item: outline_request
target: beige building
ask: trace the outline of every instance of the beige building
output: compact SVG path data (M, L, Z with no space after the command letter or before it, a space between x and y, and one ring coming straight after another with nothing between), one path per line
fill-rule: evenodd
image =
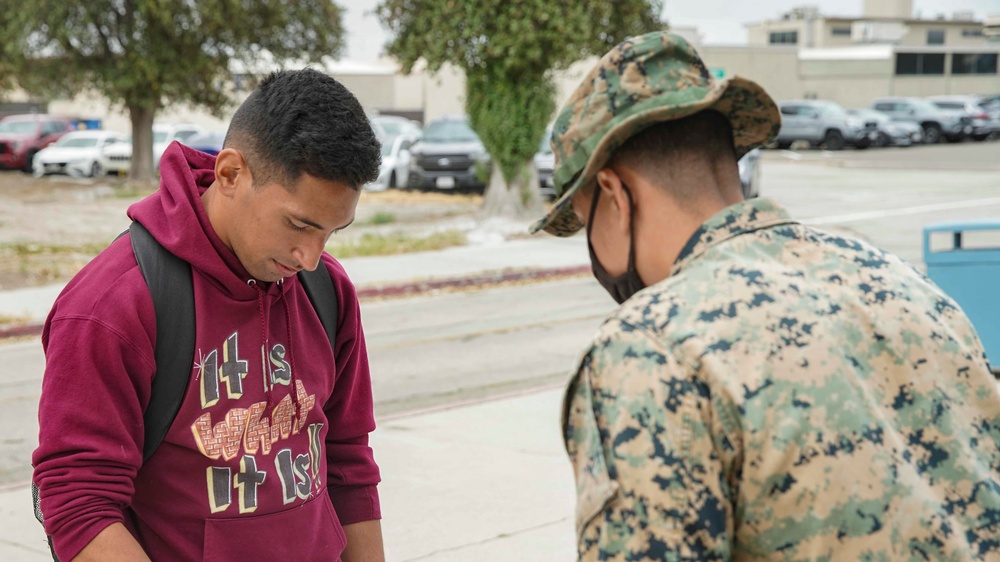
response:
M994 33L1000 24L995 16L985 22L975 20L972 13L954 13L950 19L943 16L931 20L912 17L912 0L865 0L864 16L855 18L823 16L815 7L798 7L774 20L748 25L748 45L744 47L705 46L701 52L706 62L718 76L740 74L760 82L777 99L828 99L849 107L867 107L873 98L880 96L923 96L949 94L1000 94L1000 74L997 69L1000 52L1000 33Z
M942 14L934 19L917 19L912 16L912 0L865 0L865 14L861 17L833 17L820 14L817 7L809 6L797 7L782 15L779 19L747 25L749 46L795 46L799 48L825 48L875 44L893 44L905 46L934 46L957 47L979 46L984 43L986 35L986 23L975 20L972 12L954 12L950 18Z

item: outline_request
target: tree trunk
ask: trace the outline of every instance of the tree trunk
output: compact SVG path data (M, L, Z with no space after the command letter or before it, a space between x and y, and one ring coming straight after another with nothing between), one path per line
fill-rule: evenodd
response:
M537 169L533 161L528 161L510 183L506 182L498 164L493 164L489 183L486 190L482 211L483 217L503 217L515 219L535 218L541 216L544 212L539 189L539 179Z
M130 181L146 184L150 184L154 179L153 146L153 138L152 127L155 115L155 109L141 106L128 104L132 130L132 152L129 176Z

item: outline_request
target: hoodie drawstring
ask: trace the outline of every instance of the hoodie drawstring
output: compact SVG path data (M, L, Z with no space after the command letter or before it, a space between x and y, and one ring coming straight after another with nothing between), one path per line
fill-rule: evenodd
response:
M280 299L285 309L285 319L286 337L288 342L287 355L289 362L290 375L289 382L290 387L289 392L294 409L294 415L297 419L300 414L301 406L298 395L296 370L295 365L295 355L293 351L293 339L290 320L291 311L283 290L279 290ZM250 279L247 283L256 289L262 340L265 355L268 351L267 327L265 320L264 300L265 294L254 279ZM266 379L265 389L267 401L264 411L270 411L273 404L272 394L273 380ZM280 288L284 279L277 282Z
M285 309L285 313L286 335L288 343L288 348L287 353L289 360L289 366L291 370L290 381L290 392L295 410L296 417L300 414L300 405L297 386L297 371L295 365L295 354L293 350L293 337L291 329L290 317L291 313L290 308L286 299L284 289L280 293L280 297Z
M264 292L258 285L255 279L249 279L246 284L253 286L257 293L257 300L261 330L261 334L263 350L266 357L268 351L268 346L267 329L265 320L264 299ZM273 381L271 381L269 375L265 372L265 393L267 400L265 411L270 411L272 404L272 393Z

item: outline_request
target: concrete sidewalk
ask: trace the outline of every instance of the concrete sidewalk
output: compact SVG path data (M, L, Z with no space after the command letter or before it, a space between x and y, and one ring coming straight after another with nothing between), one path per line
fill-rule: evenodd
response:
M395 562L468 562L554 562L575 560L573 477L562 446L558 420L562 391L554 389L445 410L381 421L371 440L384 480L380 486L386 559ZM50 560L43 532L32 514L30 489L24 487L0 491L0 560L7 562L40 562Z

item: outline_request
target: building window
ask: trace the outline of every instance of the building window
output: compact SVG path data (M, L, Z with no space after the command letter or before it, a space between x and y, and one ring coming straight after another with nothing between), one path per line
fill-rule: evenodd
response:
M831 32L833 36L844 36L851 37L852 33L851 27L832 27Z
M936 30L932 29L927 31L927 45L945 45L945 30Z
M896 53L896 75L944 75L945 54L912 53Z
M783 32L771 32L769 35L769 40L770 44L798 44L798 31L785 31Z
M968 54L956 53L952 55L952 74L997 74L998 68L998 54Z
M978 38L983 37L984 33L983 34L983 29L975 28L966 28L962 30L962 36L965 38Z

